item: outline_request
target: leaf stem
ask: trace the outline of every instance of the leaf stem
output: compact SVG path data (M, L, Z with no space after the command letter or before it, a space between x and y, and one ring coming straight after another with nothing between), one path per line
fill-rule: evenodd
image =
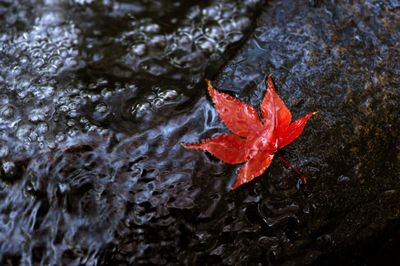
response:
M287 160L285 160L281 154L277 152L278 153L276 153L279 158L284 165L289 168L296 172L300 177L302 181L303 184L306 184L307 182L307 177L297 169L290 164Z

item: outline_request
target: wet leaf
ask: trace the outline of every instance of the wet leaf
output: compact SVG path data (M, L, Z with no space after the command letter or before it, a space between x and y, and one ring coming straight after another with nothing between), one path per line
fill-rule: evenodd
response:
M309 113L293 122L291 112L276 92L271 75L266 80L266 84L267 90L260 107L261 115L261 121L257 112L254 108L227 94L218 91L214 89L210 81L208 81L208 90L221 119L233 134L226 134L207 139L197 143L187 144L183 144L184 148L204 150L210 153L222 161L231 164L245 163L240 169L232 189L250 181L264 173L271 163L277 150L282 148L294 141L302 132L307 122L316 112Z

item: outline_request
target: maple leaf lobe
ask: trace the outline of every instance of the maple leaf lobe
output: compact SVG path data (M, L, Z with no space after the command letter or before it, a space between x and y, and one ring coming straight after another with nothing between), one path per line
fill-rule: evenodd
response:
M182 144L182 146L188 149L198 149L206 151L210 153L216 157L220 160L225 162L229 164L237 164L242 163L248 160L248 153L245 147L245 140L236 135L230 134L223 134L225 135L220 135L213 138L207 139L197 143L186 144Z
M221 119L230 131L240 136L245 137L256 134L262 130L262 125L259 119L258 113L255 108L242 102L236 98L228 94L219 91L215 89L212 85L210 81L207 81L208 85L208 91L217 110Z

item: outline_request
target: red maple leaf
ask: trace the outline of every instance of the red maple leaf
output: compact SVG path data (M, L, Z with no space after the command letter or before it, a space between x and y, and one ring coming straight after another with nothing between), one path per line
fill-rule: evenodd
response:
M208 81L208 90L221 119L233 134L225 134L204 140L198 143L187 144L183 144L184 147L190 149L197 149L207 151L219 159L229 164L237 164L246 162L239 170L236 181L232 187L234 189L241 185L250 181L256 177L260 176L270 165L277 150L282 148L289 144L301 134L308 120L315 112L310 113L302 117L291 123L292 116L289 110L275 90L271 75L266 81L267 90L260 107L262 121L254 108L227 94L218 91L214 89L210 81ZM304 176L302 175L304 183L306 181ZM287 165L289 164L282 159Z

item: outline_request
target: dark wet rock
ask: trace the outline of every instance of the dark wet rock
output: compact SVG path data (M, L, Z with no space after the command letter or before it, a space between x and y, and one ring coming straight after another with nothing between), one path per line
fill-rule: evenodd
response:
M294 265L309 263L323 264L348 263L374 263L367 250L387 245L388 249L380 251L382 255L394 258L391 243L398 243L399 207L398 203L399 150L400 94L399 63L399 15L389 2L347 3L333 3L325 1L308 5L286 1L277 1L266 7L259 20L253 35L217 78L217 87L239 96L256 106L263 93L260 85L265 74L273 74L279 91L295 114L300 115L316 109L319 113L308 126L300 139L285 149L285 157L296 164L311 178L311 183L296 192L294 181L287 183L296 176L275 164L258 183L264 184L265 188L260 190L260 202L256 205L269 231L259 230L257 235L264 240L257 240L270 251L268 259L251 236L237 234L234 241L253 242L252 252L259 262L268 261L273 264ZM232 245L230 249L242 248L235 258L245 260L249 250L240 246ZM242 188L249 191L258 186L257 181ZM251 207L244 203L238 208L245 209ZM383 238L379 235L392 235L393 237ZM243 203L248 196L243 194Z

